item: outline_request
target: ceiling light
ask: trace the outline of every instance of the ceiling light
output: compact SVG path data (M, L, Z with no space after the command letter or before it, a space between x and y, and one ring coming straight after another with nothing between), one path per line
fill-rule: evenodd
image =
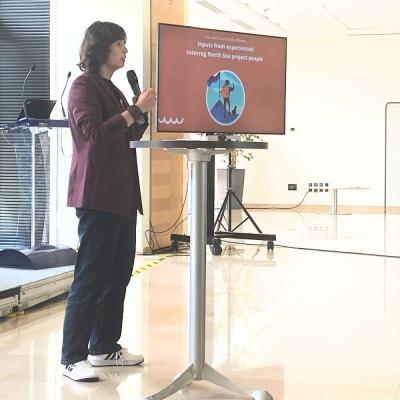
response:
M250 25L245 22L238 19L232 19L231 21L235 23L243 28L245 28L247 30L255 30L255 28L254 27Z
M224 14L225 12L212 4L204 0L196 0L197 3L210 10L218 14Z

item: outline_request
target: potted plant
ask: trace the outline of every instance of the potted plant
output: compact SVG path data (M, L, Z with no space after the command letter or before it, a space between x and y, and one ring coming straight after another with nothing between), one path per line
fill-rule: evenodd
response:
M231 188L242 202L244 185L245 169L237 168L238 163L241 158L250 161L255 157L252 152L242 149L236 149L230 153L225 155L224 160L228 168L224 169L217 169L218 195L218 200L221 205L227 191L228 175L229 168L231 168L232 174ZM255 134L236 134L233 136L240 137L240 141L253 142L258 141L262 142L263 138L259 135ZM232 201L232 208L235 209L241 208L234 198Z

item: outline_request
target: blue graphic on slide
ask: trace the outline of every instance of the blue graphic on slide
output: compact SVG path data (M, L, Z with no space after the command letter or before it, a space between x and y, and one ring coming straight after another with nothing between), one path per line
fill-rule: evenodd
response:
M214 74L207 80L206 97L206 103L207 109L212 119L217 123L225 126L234 124L240 117L243 112L245 104L245 93L243 84L238 75L231 71L227 70L221 70Z

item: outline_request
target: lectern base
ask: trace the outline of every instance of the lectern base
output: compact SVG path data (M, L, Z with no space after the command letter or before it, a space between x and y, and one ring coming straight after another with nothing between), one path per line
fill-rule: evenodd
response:
M233 392L241 394L257 400L274 400L268 392L256 389L246 388L236 384L205 363L201 371L196 373L194 365L192 364L183 372L176 377L171 384L155 394L145 397L144 400L161 400L172 395L193 382L193 381L206 380L218 386Z

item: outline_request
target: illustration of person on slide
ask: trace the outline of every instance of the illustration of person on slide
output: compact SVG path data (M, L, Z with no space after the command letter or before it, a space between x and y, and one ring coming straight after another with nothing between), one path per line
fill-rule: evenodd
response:
M231 88L229 85L229 80L225 80L225 82L221 89L220 88L220 93L223 98L224 102L224 118L226 118L226 105L228 105L228 111L230 114L230 94L233 90L234 92L234 85L233 83Z

